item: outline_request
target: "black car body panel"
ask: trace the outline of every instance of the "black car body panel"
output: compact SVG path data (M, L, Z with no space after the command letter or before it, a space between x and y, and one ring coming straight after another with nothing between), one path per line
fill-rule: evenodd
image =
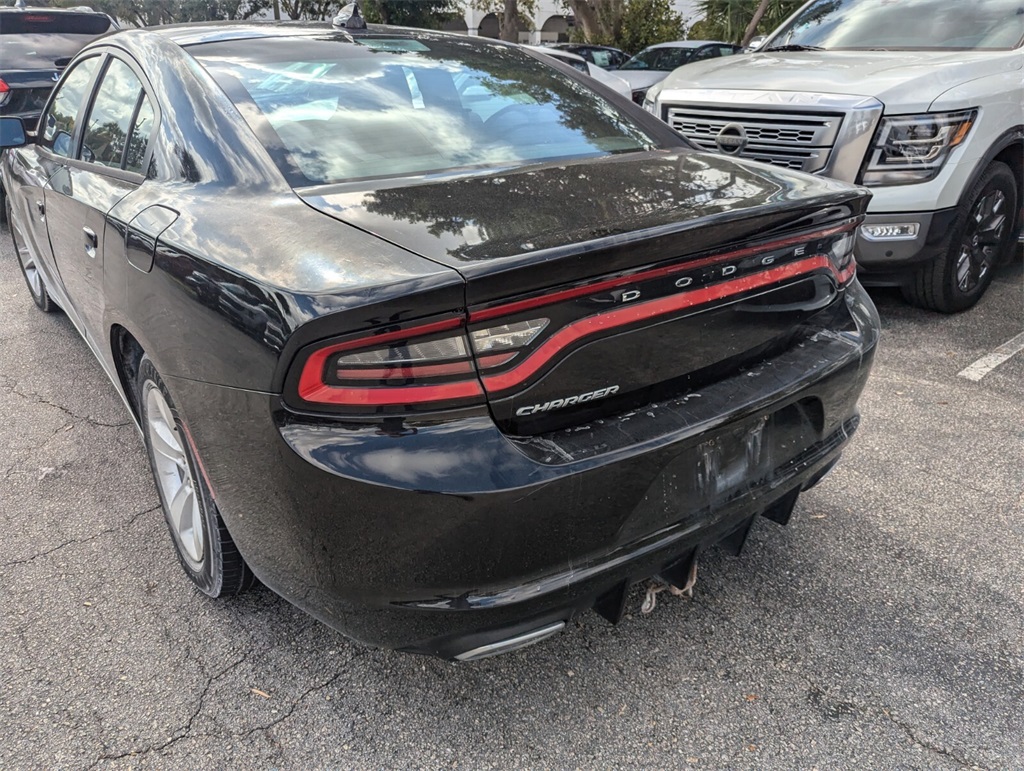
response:
M653 404L654 418L638 410L625 425L635 434L623 438L618 420L519 441L508 439L485 414L442 423L344 427L295 415L275 396L199 384L176 383L194 417L193 426L233 535L266 584L325 622L366 643L447 656L586 610L620 589L711 546L819 478L835 462L858 422L852 407L869 373L877 329L873 306L859 287L844 302L852 317L844 333L819 338L788 360L772 359L724 384L705 412L700 402L713 394ZM268 412L276 416L277 429L266 422Z
M98 42L78 56L112 56L130 64L156 104L143 174L60 157L39 144L6 152L1 170L12 204L12 228L38 257L46 285L84 336L138 418L132 355L144 350L168 385L229 533L259 579L291 601L362 642L450 657L562 620L593 606L610 619L629 584L657 573L670 579L710 544L744 533L758 513L785 520L798 492L815 483L835 462L859 421L855 404L871 367L878 317L845 258L868 195L842 184L694 152L664 124L616 96L602 95L652 138L645 152L293 189L240 111L196 59L204 44L275 36L348 37L319 27L244 24L127 31ZM401 400L375 407L306 399L309 375L326 389L348 352L425 332L428 347L449 335L501 334L538 313L546 314L537 349L487 371L480 356L465 364L473 396L442 405ZM388 38L447 39L433 32L386 30ZM473 50L501 44L458 38Z
M590 276L648 261L789 230L833 204L844 207L849 216L860 214L858 196L850 196L850 187L817 177L774 176L770 170L737 163L723 156L662 149L647 153L533 166L443 180L427 179L398 186L371 187L364 184L298 190L304 201L333 216L472 277L506 272L516 266L538 261L538 252L566 251L580 243L608 239L618 244L655 237L667 243L665 252L651 251L630 261L618 260L609 264L587 251L595 267L573 266ZM487 297L470 297L470 302L485 301Z

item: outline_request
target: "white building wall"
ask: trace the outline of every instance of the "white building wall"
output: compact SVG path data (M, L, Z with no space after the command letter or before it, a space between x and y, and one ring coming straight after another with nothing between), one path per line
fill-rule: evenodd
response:
M569 12L560 0L538 0L537 11L532 17L526 17L531 24L531 30L520 32L520 43L538 44L557 41L558 35L557 31L542 32L545 23L555 17L566 17ZM488 23L484 21L489 13L467 7L464 18L468 34L473 35L486 34ZM684 27L688 27L699 18L697 7L697 0L674 0L673 5L676 11L681 14L684 20ZM557 21L553 21L549 26L558 27ZM481 33L481 23L485 28L485 32ZM493 22L489 25L494 29Z

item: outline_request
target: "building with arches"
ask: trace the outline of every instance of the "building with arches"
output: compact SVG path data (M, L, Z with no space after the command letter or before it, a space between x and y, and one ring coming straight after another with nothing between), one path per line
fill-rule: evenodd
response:
M532 15L521 14L519 26L519 43L537 45L558 42L568 42L574 20L560 0L538 0L536 13ZM443 29L484 37L499 38L499 22L497 14L472 8L467 5L463 18L455 20L446 25ZM691 24L700 17L697 8L697 0L674 0L674 9L683 16L685 27Z

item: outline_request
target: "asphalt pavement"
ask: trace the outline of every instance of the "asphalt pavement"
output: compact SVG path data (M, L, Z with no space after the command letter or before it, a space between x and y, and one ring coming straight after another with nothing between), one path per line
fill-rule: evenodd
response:
M465 666L360 647L262 589L229 601L210 601L191 588L175 560L138 434L117 395L65 316L40 314L28 298L5 230L0 241L0 768L123 766L189 767L524 768L1024 768L1024 352L974 382L957 374L1024 330L1024 271L1020 257L1001 271L983 303L965 315L943 316L911 309L893 292L875 293L885 327L874 373L862 401L863 423L839 467L817 488L804 495L788 528L761 519L739 558L715 551L702 558L694 599L662 598L652 615L640 615L637 592L630 615L616 628L590 613L557 638L506 656Z

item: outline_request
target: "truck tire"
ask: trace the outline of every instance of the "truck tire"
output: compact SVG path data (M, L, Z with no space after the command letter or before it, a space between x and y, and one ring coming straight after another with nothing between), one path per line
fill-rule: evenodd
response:
M1013 247L1014 221L1018 203L1016 179L1008 166L1001 162L993 162L987 168L958 206L952 237L947 251L917 271L902 288L903 296L911 305L945 313L954 313L966 310L978 302L990 284L995 266L1005 261Z

